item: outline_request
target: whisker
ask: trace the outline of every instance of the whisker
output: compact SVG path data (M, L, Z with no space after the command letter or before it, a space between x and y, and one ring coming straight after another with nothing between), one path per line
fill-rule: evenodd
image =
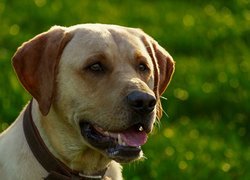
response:
M161 127L161 123L159 118L157 117L156 116L156 120L154 124L159 130Z
M168 119L169 117L167 113L163 108L162 110L163 114L165 114Z
M160 98L167 101L168 99L166 97L162 96L160 96Z

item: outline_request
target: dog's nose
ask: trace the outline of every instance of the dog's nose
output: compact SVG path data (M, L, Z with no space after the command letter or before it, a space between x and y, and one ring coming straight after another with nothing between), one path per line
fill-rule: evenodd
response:
M128 93L127 100L130 107L131 108L135 111L141 114L147 114L153 111L155 107L156 103L156 99L155 96L151 95L151 94L139 91L134 91L129 94Z

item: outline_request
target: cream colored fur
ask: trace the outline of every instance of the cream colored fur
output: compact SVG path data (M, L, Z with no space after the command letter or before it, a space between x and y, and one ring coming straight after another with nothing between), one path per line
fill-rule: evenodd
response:
M148 92L154 94L155 77L157 68L159 74L163 73L156 67L155 67L145 45L141 40L140 36L151 38L141 31L141 30L110 25L88 24L66 28L57 26L49 30L62 29L73 36L62 52L57 72L55 93L48 114L44 116L39 109L39 102L34 100L32 106L32 117L46 145L55 157L59 159L69 167L78 171L83 171L88 174L92 174L109 166L106 176L116 180L122 180L121 165L110 159L92 147L82 138L79 126L79 120L87 119L100 126L104 129L113 130L129 126L128 122L129 112L124 103L124 95L134 90L139 90ZM47 173L34 157L25 139L22 125L23 113L22 111L15 122L5 131L0 136L0 179L7 180L37 180L47 176ZM105 61L112 70L112 74L100 80L83 69L91 57ZM139 74L134 68L134 61L142 58L149 67L150 73L144 76ZM163 52L168 55L171 61L173 61L167 52ZM158 78L160 85L163 80ZM168 82L163 82L166 87ZM154 111L156 117L156 108Z

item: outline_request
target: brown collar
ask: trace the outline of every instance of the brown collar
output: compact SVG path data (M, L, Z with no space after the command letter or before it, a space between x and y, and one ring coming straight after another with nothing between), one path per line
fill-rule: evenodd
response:
M26 139L34 155L39 162L49 174L48 176L43 179L48 180L79 180L102 179L107 169L105 169L102 171L94 175L85 175L80 173L80 172L72 170L64 164L58 159L54 156L52 154L48 149L42 139L37 128L36 127L33 121L31 113L32 111L32 99L25 111L23 121L23 127Z

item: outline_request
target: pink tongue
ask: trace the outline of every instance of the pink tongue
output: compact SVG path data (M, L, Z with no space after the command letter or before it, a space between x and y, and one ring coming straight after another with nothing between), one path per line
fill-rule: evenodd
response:
M134 129L130 129L120 133L121 137L121 138L126 144L126 145L134 147L140 146L146 143L147 139L147 133L144 131L138 131Z

